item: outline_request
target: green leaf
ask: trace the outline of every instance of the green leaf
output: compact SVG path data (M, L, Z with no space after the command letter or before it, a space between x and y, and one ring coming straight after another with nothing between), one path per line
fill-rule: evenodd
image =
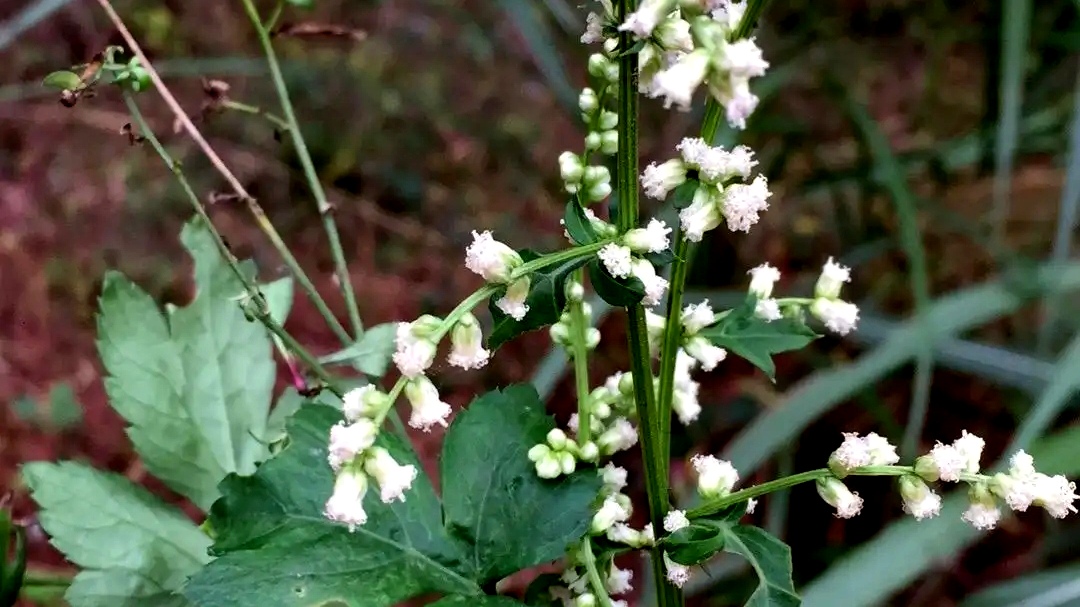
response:
M701 334L715 344L728 350L759 368L771 379L775 379L775 367L771 355L779 353L803 348L819 336L798 319L784 318L768 322L757 316L754 312L756 300L750 296L743 305L735 309L715 325L702 331Z
M481 597L473 596L450 596L441 599L434 603L429 604L428 607L525 607L523 603L507 597L499 596L485 596Z
M565 284L570 273L588 262L589 257L578 257L555 266L548 267L531 274L530 291L526 301L529 311L522 320L518 321L499 310L495 302L503 295L499 292L491 297L489 304L489 310L493 319L493 328L487 340L488 349L493 350L510 340L524 333L542 328L557 322L565 307ZM537 259L540 255L530 250L521 250L520 254L525 262Z
M0 509L0 565L0 606L5 607L14 606L18 600L23 583L27 565L27 543L25 529L19 525L13 525L6 511ZM14 538L14 545L10 548L12 561L7 562L9 551L8 541Z
M80 88L83 84L79 75L71 71L63 70L52 72L45 77L42 82L43 86L64 90L72 90Z
M269 283L260 285L259 288L265 299L272 319L280 325L284 325L291 310L294 298L294 284L292 276L287 276Z
M364 501L369 520L352 533L344 526L327 520L321 515L326 500L332 493L334 476L325 459L329 428L341 419L340 411L323 405L306 405L289 422L289 445L276 457L264 463L253 477L229 476L222 483L222 499L215 503L209 518L217 536L212 552L220 556L191 579L184 592L198 606L217 607L223 605L258 605L262 607L305 607L335 600L351 607L388 606L425 592L476 594L480 588L468 578L461 547L443 531L438 499L425 474L416 479L405 502L380 503L377 491L369 491ZM421 466L399 438L384 432L378 441L400 462Z
M723 525L725 538L724 551L743 556L757 573L760 583L746 603L747 607L798 607L800 600L794 589L792 578L792 564L790 548L781 541L759 527L747 525Z
M969 597L961 603L961 607L1014 607L1026 605L1037 605L1045 607L1062 607L1076 604L1080 599L1080 563L1067 566L1028 574L996 584Z
M589 220L581 206L575 198L571 198L567 204L564 219L565 227L572 240L579 245L585 245L594 243L598 241L598 237Z
M528 450L537 443L542 443L554 424L534 388L526 385L518 385L485 394L457 417L447 434L440 460L442 479L454 479L443 490L445 524L452 533L469 544L467 553L480 583L498 580L513 572L562 557L569 545L584 536L591 518L590 506L600 490L600 480L593 470L582 471L555 481L540 479L527 456Z
M691 205L695 194L700 184L696 179L686 179L688 180L676 187L671 196L671 203L675 209L683 209Z
M395 349L395 340L397 323L385 323L370 328L365 331L360 341L342 350L318 359L323 364L346 364L371 377L381 378L386 372Z
M54 545L72 562L82 568L65 595L66 600L74 607L183 607L191 604L173 593L181 588L187 578L210 560L206 552L211 542L179 509L163 503L144 489L115 474L98 471L80 464L67 462L57 464L37 462L23 465L23 475L40 510L39 520Z
M602 265L598 259L592 259L588 266L588 271L591 283L597 294L607 303L616 307L627 307L638 303L643 299L645 292L642 281L634 276L624 279L614 278Z
M75 427L81 424L83 419L83 408L77 400L71 387L65 381L52 385L49 395L50 425L53 429L61 431Z
M251 474L268 452L262 442L275 372L266 331L259 325L247 321L234 298L243 293L242 286L219 255L206 229L197 220L184 227L181 239L195 261L196 298L189 306L173 310L167 319L147 294L117 273L105 276L98 320L98 349L108 375L105 384L111 406L130 424L127 432L150 473L206 510L218 496L217 483L229 473Z
M726 537L722 527L706 522L692 524L673 533L664 540L665 549L669 557L675 562L689 566L696 565L704 562L723 549Z

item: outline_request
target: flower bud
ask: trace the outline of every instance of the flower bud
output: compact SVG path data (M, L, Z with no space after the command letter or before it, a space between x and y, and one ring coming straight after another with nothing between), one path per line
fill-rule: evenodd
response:
M609 403L601 401L594 401L591 408L592 415L601 420L608 418L612 413L612 409Z
M539 443L530 448L527 454L529 460L535 463L551 454L551 448L545 443Z
M365 417L375 417L390 406L388 395L378 389L373 385L369 384L349 391L343 396L343 411L347 420L353 422Z
M599 329L592 327L586 328L585 343L586 347L589 351L595 349L601 341L601 335Z
M605 77L607 69L612 62L601 53L593 53L588 60L588 73L593 76L599 78Z
M602 137L600 133L596 131L591 131L585 136L584 142L586 151L598 150L602 144Z
M585 293L583 285L579 282L571 279L566 282L565 287L565 294L568 301L577 303L578 302L583 302Z
M610 155L617 155L619 138L616 130L602 131L601 136L600 150L603 154Z
M598 510L594 515L591 524L590 529L593 534L600 534L605 532L617 523L624 522L629 519L630 515L619 503L614 497L609 496L604 501Z
M690 32L690 23L684 19L678 18L668 18L660 23L657 27L654 33L655 38L666 51L676 51L689 52L694 49L693 39Z
M576 597L573 603L573 607L596 607L597 603L595 596L590 593L585 593Z
M631 423L624 418L618 418L613 422L611 426L596 439L597 444L602 454L609 455L613 453L631 448L638 440L637 430Z
M579 451L580 458L584 461L591 462L595 462L599 456L599 449L595 442L589 441L580 446Z
M592 186L588 187L584 194L587 202L594 202L602 200L611 195L612 188L609 182L598 182Z
M490 352L483 347L483 337L480 324L473 314L467 312L454 326L451 335L452 349L448 359L449 363L453 366L468 370L481 368L486 365L490 357Z
M580 157L574 153L569 151L565 151L560 154L558 159L561 177L565 183L576 183L580 181L584 173L584 165Z
M554 343L561 346L568 347L571 345L570 332L569 326L565 323L561 322L557 322L550 327L549 332L551 338Z
M572 453L565 451L558 453L560 469L562 473L568 475L573 473L576 468L576 459Z
M615 129L618 125L618 113L606 110L601 113L598 123L599 130L604 131L609 131Z
M560 451L566 449L569 443L569 440L565 432L558 428L554 428L547 433L546 440L553 450Z
M831 256L824 266L815 286L815 298L834 299L839 298L843 284L850 281L850 270L848 267L835 263Z
M620 68L618 63L614 61L610 61L605 68L604 77L609 83L617 83L619 79L619 72ZM613 39L613 43L618 41Z
M586 114L591 114L597 110L599 106L598 98L597 95L593 89L586 87L580 93L578 102L580 110Z
M839 480L833 477L828 477L823 479L819 479L816 484L818 493L824 501L836 509L836 516L840 518L852 518L862 510L863 500L857 494L852 492Z
M558 454L550 452L535 462L535 468L538 477L545 479L553 479L558 477L561 473L562 469Z
M610 183L611 179L611 175L609 170L606 166L598 165L586 167L585 170L583 179L586 185L590 185L602 183Z
M730 462L719 459L711 455L695 455L690 462L698 475L697 486L699 494L706 499L721 497L730 493L740 477L738 473Z

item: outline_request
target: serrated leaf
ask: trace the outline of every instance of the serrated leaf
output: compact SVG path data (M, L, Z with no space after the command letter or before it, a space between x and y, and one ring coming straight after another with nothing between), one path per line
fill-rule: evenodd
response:
M75 578L64 597L72 607L185 607L191 604L176 593L189 576L210 560L206 552L211 542L179 509L163 503L144 489L115 474L98 471L80 464L68 462L56 464L37 462L23 465L23 476L40 511L39 520L55 546L71 561L83 569Z
M554 426L534 388L527 385L518 385L485 394L457 417L447 434L440 460L442 479L454 479L443 490L444 518L448 530L471 546L466 551L481 583L497 580L519 570L560 558L569 545L584 536L591 518L590 506L600 490L600 480L594 471L583 471L555 480L540 479L526 454L533 445L544 442L547 434Z
M645 292L644 286L640 279L633 276L625 279L616 278L609 273L596 258L588 264L588 271L591 283L598 296L610 305L618 307L626 307L637 304L644 298Z
M588 262L589 257L579 257L555 266L548 267L531 274L530 291L526 301L529 311L522 320L518 321L499 310L495 302L502 296L501 292L493 295L489 302L489 310L493 319L493 328L487 339L487 349L494 350L504 343L524 333L542 328L557 322L565 307L565 284L570 273ZM539 254L529 250L521 250L520 254L525 262L540 258Z
M691 205L694 197L700 184L696 179L689 179L675 188L671 196L672 205L677 209L681 210Z
M154 301L141 289L117 273L107 274L101 297L98 321L98 349L108 374L105 383L111 406L129 423L128 433L149 472L206 510L218 496L217 484L228 472L251 473L268 452L262 443L275 370L265 329L246 320L235 299L244 290L219 254L205 228L197 221L186 225L180 238L194 259L197 296L191 304L163 316Z
M342 350L318 359L323 364L347 364L359 371L371 377L381 378L386 372L395 349L395 340L397 323L384 323L370 328L365 331L360 341Z
M564 218L565 227L572 241L580 245L585 245L594 243L598 241L598 237L589 220L581 206L574 197L567 202Z
M722 528L725 536L724 551L743 556L749 563L758 575L759 584L745 605L749 607L796 607L801 604L801 600L795 592L792 579L792 564L790 548L781 541L759 527L747 525L733 525L725 524Z
M798 319L783 318L769 322L762 319L754 313L756 301L751 297L741 306L737 308L715 325L703 330L701 334L715 344L728 350L759 368L771 379L775 379L775 366L772 360L772 355L779 353L803 348L819 336Z
M45 77L42 82L43 86L54 88L61 90L72 90L80 88L83 84L79 75L71 71L62 70L52 72Z
M226 605L258 605L262 607L306 607L336 600L350 607L388 606L425 592L477 594L479 587L467 577L462 548L443 532L439 502L426 475L421 474L403 502L381 504L377 491L369 491L363 503L370 519L351 534L346 526L326 520L322 513L325 502L332 492L334 476L325 459L329 428L342 419L339 410L321 405L303 406L289 421L289 446L250 477L231 475L222 482L222 499L215 503L209 517L217 538L212 551L220 557L193 577L183 593L197 605L211 607ZM399 462L420 465L399 438L384 432L378 440Z

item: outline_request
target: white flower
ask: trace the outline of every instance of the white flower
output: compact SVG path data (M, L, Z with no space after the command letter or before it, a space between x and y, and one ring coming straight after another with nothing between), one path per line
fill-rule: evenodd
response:
M715 322L715 314L707 299L699 303L687 305L684 309L681 315L681 322L685 334L689 336L695 335L703 329Z
M613 562L605 582L606 588L611 595L625 594L633 590L631 582L633 578L633 571L628 569L620 569Z
M367 480L365 475L361 472L350 469L345 469L336 477L333 493L327 501L324 508L324 516L330 520L347 524L350 532L354 532L356 527L364 524L367 520L367 515L363 507L363 498L367 490Z
M754 112L759 102L759 98L751 92L746 81L739 81L734 83L731 92L723 96L720 100L724 106L727 122L734 128L745 129L747 120Z
M417 323L398 323L396 330L396 336L395 340L396 350L393 356L393 361L403 375L410 378L420 375L433 363L437 348L436 344L425 337L418 337L416 333Z
M480 233L473 231L473 243L466 248L466 267L470 270L484 278L485 282L502 284L509 281L512 270L523 263L520 255L508 246L494 239L490 231Z
M653 77L650 90L652 97L664 97L664 108L674 107L685 112L689 110L694 92L701 84L708 73L711 59L710 52L704 49L700 49L683 55L670 67L659 72Z
M601 476L606 489L612 492L618 492L627 486L627 470L610 462L598 471Z
M419 473L414 465L399 465L387 450L376 446L370 450L364 464L364 471L374 478L380 489L380 498L383 503L389 503L396 500L405 501L404 492L411 488L413 482Z
M783 318L778 303L775 299L760 299L755 304L755 316L767 322L771 322Z
M835 300L819 298L813 301L810 309L811 313L823 323L828 330L841 336L846 335L856 328L859 318L859 309L855 304L841 300Z
M632 266L631 274L641 280L645 290L645 295L641 303L648 308L659 304L667 290L669 285L668 281L657 274L651 262L644 259L633 259Z
M661 164L652 163L646 167L641 176L641 184L646 196L658 200L664 200L672 190L684 183L687 177L685 164L680 159L671 159Z
M450 405L442 401L437 389L427 377L421 375L410 380L405 387L405 394L412 408L409 425L414 428L420 429L426 432L430 431L433 426L438 425L445 427L451 411Z
M700 242L705 232L715 229L720 223L723 217L720 209L713 196L715 191L702 185L698 187L691 204L679 211L680 224L688 241L695 242Z
M708 162L708 158L714 149L705 142L704 139L696 137L686 137L675 148L681 155L685 165L695 169L700 169L703 164Z
M679 17L671 17L661 22L654 31L654 38L666 51L676 51L689 52L694 49L694 42L691 33L691 26L689 22Z
M967 462L963 454L954 446L937 443L931 450L929 454L930 459L937 471L938 476L940 480L948 482L956 482L960 480L960 476L964 471Z
M670 559L666 552L663 555L666 571L666 579L673 585L680 588L688 582L690 577L690 568L686 566L677 563Z
M870 456L870 465L875 466L895 465L899 460L899 456L896 452L896 446L892 445L887 439L875 433L869 433L863 439L867 446Z
M560 175L566 185L567 192L574 193L578 190L578 185L583 177L585 168L580 156L570 151L563 151L558 158L558 162L560 167ZM586 96L583 91L582 97Z
M636 11L627 16L626 21L618 27L619 31L629 31L638 39L648 38L660 22L667 17L674 7L674 0L643 0Z
M687 517L685 512L681 510L671 510L666 514L663 522L665 531L669 533L673 533L690 525L690 521Z
M726 167L725 174L730 177L737 176L744 178L748 178L752 170L758 163L754 158L754 152L748 147L744 145L738 145L726 154Z
M640 532L635 530L623 523L616 523L607 529L606 534L607 539L613 542L618 543L626 544L637 547L643 544L643 539Z
M598 256L607 270L613 277L620 278L627 278L631 272L632 253L628 247L615 244L610 242L598 251Z
M490 352L483 347L483 337L480 324L473 314L467 312L455 325L451 334L452 348L448 360L451 365L465 369L479 369L486 365L490 357Z
M1036 479L1035 490L1036 497L1033 503L1044 508L1052 517L1060 519L1067 517L1069 513L1078 512L1073 503L1078 497L1075 492L1076 485L1063 475L1050 476L1043 474L1039 474Z
M1023 450L1018 450L1010 459L1010 475L1019 478L1035 474L1037 473L1034 464L1034 458Z
M677 380L673 393L672 408L679 420L684 425L688 425L696 420L700 415L702 408L698 400L699 384L693 381L687 381L681 382ZM686 356L695 362L698 362L688 355Z
M746 514L753 514L756 509L758 502L758 500L754 498L747 499Z
M700 336L696 336L689 339L683 346L689 354L700 362L704 371L712 371L721 362L726 358L727 350L713 344L705 338Z
M932 491L922 479L916 476L908 475L900 478L900 491L904 504L904 510L910 514L919 521L936 516L940 513L942 501L940 496Z
M771 297L775 284L780 280L781 275L778 269L769 265L768 262L751 269L747 272L751 277L748 291L760 300L764 300Z
M634 446L638 440L638 434L636 429L626 418L617 418L606 431L599 436L596 441L602 452L609 454L628 449Z
M373 417L389 406L388 395L380 391L372 383L351 390L343 396L343 411L347 420L353 422L365 417Z
M629 603L625 600L611 600L611 607L629 607Z
M985 444L985 441L981 438L964 430L961 437L953 442L953 445L961 455L965 462L964 472L972 474L979 472L980 466L980 461Z
M739 479L738 472L729 461L719 459L711 455L699 455L694 456L690 461L697 474L697 487L699 494L707 498L719 497L729 494Z
M584 44L592 44L604 41L604 36L602 31L604 18L594 12L590 12L587 16L586 21L586 29L580 40Z
M604 533L614 525L618 523L624 522L629 519L630 514L614 496L608 496L604 501L592 519L591 527L592 533L597 534Z
M376 425L370 419L362 419L352 424L340 422L331 427L329 435L328 456L328 462L335 471L351 461L359 454L373 445L378 432Z
M623 243L635 253L657 253L668 249L670 245L669 235L672 230L666 223L658 219L652 219L646 227L629 230L623 237Z
M850 281L850 268L834 262L833 258L829 257L823 268L815 286L815 298L836 299L839 297L843 284Z
M710 3L713 8L711 15L714 20L722 25L728 33L736 30L741 22L745 13L747 2L736 0L710 0Z
M750 228L759 221L761 212L768 209L768 198L772 195L768 188L767 181L763 175L759 175L751 184L734 184L724 189L721 210L729 229L733 232L738 231L749 232Z
M531 283L530 278L526 276L519 279L510 284L505 293L500 299L496 301L496 307L501 311L516 320L520 321L525 317L530 308L526 303L527 298L529 294Z
M858 494L852 492L838 479L830 477L817 481L817 491L826 503L835 508L837 517L846 519L851 518L858 514L862 510L863 500Z
M693 380L691 374L697 364L698 361L681 349L679 349L676 356L674 379L676 387L680 389L692 389L696 393L696 388L697 384Z
M760 76L764 75L770 64L763 59L762 50L753 39L745 38L732 43L723 42L718 49L719 54L717 64L720 69L729 72L732 77L742 79Z
M651 545L655 544L655 536L652 523L647 523L643 528L641 532L642 537L646 544Z
M646 329L649 348L652 356L657 356L660 348L660 344L663 338L666 326L666 318L662 315L654 313L649 309L645 309Z
M970 524L977 529L982 530L989 530L995 528L1001 517L1001 512L999 508L995 506L977 502L969 505L969 506L962 515L962 519Z
M871 461L870 448L866 440L857 433L843 433L844 439L840 447L830 455L830 467L839 467L847 473L853 469L870 465Z

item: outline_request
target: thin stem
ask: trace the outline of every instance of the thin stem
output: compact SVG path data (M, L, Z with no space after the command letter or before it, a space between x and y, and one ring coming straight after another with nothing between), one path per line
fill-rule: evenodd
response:
M268 19L262 27L268 32L273 32L282 13L285 5L285 0L278 0Z
M226 181L237 196L246 203L260 229L264 232L331 329L345 345L351 344L351 339L337 320L302 268L287 247L256 201L212 148L168 88L133 36L111 4L110 0L98 0L99 4L112 22L131 51L140 61L161 97L169 107L180 124Z
M290 335L271 317L267 303L257 284L251 280L240 268L240 263L213 224L205 208L178 164L156 136L146 121L130 93L124 93L124 101L136 126L176 178L196 213L206 226L220 254L246 292L254 309L253 314L284 346L287 351L291 352L296 356L339 397L344 395L334 379L312 354Z
M289 125L281 118L256 106L233 100L227 100L220 106L227 109L257 116L264 118L272 124L278 129L283 132L289 130Z
M591 440L591 426L590 395L588 371L588 350L586 341L589 324L584 312L584 301L572 301L569 306L571 325L570 329L571 345L571 354L574 364L578 409L578 427L577 438L578 444L583 446ZM574 279L580 285L583 277L583 270L577 270ZM586 542L586 550L590 549Z
M611 607L611 600L607 592L606 585L602 576L600 575L592 549L590 538L586 537L583 542L581 552L586 570L589 583L600 607Z
M674 392L674 374L682 336L681 320L682 300L688 268L687 259L689 252L689 243L680 229L673 246L674 252L668 296L664 339L661 349L659 376L659 392L658 415L661 427L661 435L663 439L662 452L665 456L665 470L668 466L671 421Z
M335 270L343 297L345 301L355 338L359 340L363 333L363 327L353 289L332 206L329 202L318 176L299 125L279 63L268 30L264 25L252 0L242 0L245 10L255 29L266 58L272 81L278 96L291 139L306 179L312 192L328 239L335 264Z

